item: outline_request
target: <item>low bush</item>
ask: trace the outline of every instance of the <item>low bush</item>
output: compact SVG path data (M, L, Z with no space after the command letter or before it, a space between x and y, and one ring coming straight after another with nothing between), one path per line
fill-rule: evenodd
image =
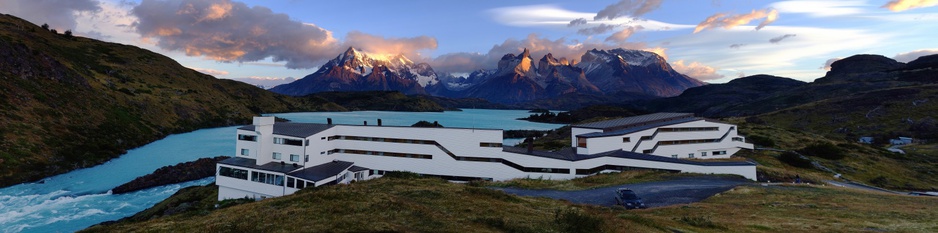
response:
M785 152L778 157L779 161L795 167L804 168L812 168L813 166L810 160L808 160L793 152Z
M574 209L567 209L565 210L559 210L555 212L555 222L559 225L563 232L568 232L575 233L580 232L587 233L602 232L603 219L599 217L586 214Z
M775 141L768 137L763 136L759 135L751 135L746 138L748 142L750 142L761 147L774 147L776 146Z

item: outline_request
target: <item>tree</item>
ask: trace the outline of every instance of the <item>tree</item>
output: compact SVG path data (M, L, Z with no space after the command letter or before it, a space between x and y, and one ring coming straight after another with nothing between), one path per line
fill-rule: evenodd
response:
M71 30L66 30L64 33L64 35L68 38L73 38L73 34Z
M48 24L44 24L40 26L45 30L49 30L49 26Z
M58 33L56 29L50 29L51 32L55 34L57 34Z

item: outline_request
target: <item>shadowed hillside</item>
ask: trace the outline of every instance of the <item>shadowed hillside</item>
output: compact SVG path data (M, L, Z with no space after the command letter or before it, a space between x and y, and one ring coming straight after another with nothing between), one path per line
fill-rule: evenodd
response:
M343 110L337 106L302 105L295 101L241 82L218 79L181 66L173 60L162 55L132 46L102 42L96 40L51 32L13 16L1 15L0 21L0 110L0 186L15 184L98 164L120 155L128 149L138 147L168 135L202 128L249 123L252 116L267 112L326 110Z

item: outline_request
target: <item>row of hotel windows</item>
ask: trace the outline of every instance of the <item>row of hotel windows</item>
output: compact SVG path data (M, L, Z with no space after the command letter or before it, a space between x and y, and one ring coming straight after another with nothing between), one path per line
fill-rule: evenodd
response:
M250 172L251 176L251 181L281 186L283 186L284 176L254 171ZM247 180L249 171L243 169L233 168L221 166L219 170L219 175L238 179Z
M294 154L290 154L289 161L294 162L299 162L300 160L300 155ZM278 152L272 152L272 159L277 160L282 160L282 154ZM250 150L248 149L243 149L242 147L240 155L245 156L250 156ZM306 162L310 161L309 160L308 154L305 158Z
M397 157L413 158L426 159L432 159L432 155L422 154L398 153L393 152L371 151L363 150L341 149L335 149L328 151L328 154L339 153L355 154L370 155L384 156Z
M335 140L352 140L365 141L388 142L398 143L421 144L425 144L434 145L439 144L434 141L430 140L409 139L391 138L370 137L354 136L350 136L339 135L335 136L331 136L326 138L330 141ZM501 143L480 142L480 147L501 147L504 145Z
M273 139L273 143L276 144L290 145L297 146L303 146L303 140L291 139L286 138L274 137ZM238 134L238 140L247 141L257 141L257 136L255 135L250 135Z
M284 176L278 175L270 174L254 171L256 172L251 172L251 181L281 186L283 185ZM245 180L248 180L248 170L220 166L219 175L229 177ZM314 187L316 183L310 182L306 182L302 180L291 177L287 177L287 187L291 188L302 189L308 186L310 187Z
M683 127L679 128L659 128L658 130L661 132L678 132L699 131L718 131L718 127Z
M725 151L714 151L713 150L712 155L716 156L717 155L725 155L728 153ZM701 152L701 156L704 157L708 156L708 152ZM695 153L689 153L688 156L688 158L694 158ZM673 153L672 158L676 158L680 157L676 154L674 154Z

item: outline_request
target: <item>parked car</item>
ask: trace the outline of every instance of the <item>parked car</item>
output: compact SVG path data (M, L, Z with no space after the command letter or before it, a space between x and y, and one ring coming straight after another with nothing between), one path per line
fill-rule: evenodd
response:
M615 197L617 205L620 205L628 209L646 208L646 207L641 198L636 195L634 191L626 188L622 188L615 190Z

